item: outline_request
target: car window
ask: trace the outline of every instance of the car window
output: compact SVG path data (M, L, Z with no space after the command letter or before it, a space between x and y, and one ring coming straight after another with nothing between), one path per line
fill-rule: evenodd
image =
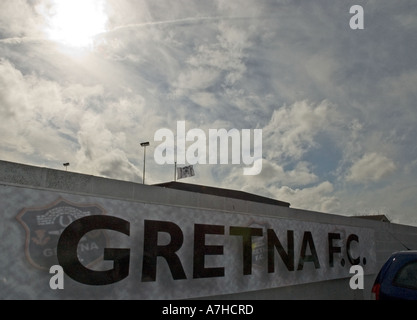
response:
M417 290L417 260L408 263L401 268L398 272L394 279L393 284L400 287L403 287Z

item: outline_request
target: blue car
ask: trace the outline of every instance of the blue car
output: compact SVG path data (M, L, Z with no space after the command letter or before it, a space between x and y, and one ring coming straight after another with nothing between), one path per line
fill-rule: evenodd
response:
M408 251L401 251L393 253L381 268L375 280L372 290L373 295L376 300L417 300L417 251L413 250Z

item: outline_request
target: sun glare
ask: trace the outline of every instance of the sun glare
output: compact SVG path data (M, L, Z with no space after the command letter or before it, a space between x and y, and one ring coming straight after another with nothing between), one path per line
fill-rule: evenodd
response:
M82 48L89 47L93 44L94 37L99 34L106 31L107 17L104 8L104 0L54 0L48 11L47 16L48 23L47 32L50 39L64 44L70 46Z

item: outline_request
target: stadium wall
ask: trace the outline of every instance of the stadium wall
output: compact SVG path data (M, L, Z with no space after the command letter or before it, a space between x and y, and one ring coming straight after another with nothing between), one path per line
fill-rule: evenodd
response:
M172 299L243 300L311 300L364 300L371 299L371 287L379 269L393 251L417 248L417 228L385 222L296 209L290 207L135 183L9 162L0 161L0 211L4 217L0 228L1 243L0 266L0 299L136 299L168 300ZM54 276L50 268L57 265L64 269L63 289L53 287ZM352 277L361 275L352 272L351 267L359 265L363 271L363 288L352 288ZM102 258L105 250L109 256Z

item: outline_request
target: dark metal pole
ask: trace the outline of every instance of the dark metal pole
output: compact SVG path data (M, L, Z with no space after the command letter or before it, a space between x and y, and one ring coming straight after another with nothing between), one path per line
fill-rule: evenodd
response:
M145 174L146 158L146 147L150 145L150 143L148 142L145 142L141 143L141 146L144 147L144 155L143 172L143 184L145 184Z
M144 146L144 157L143 172L143 184L145 184L145 174L146 158L146 146Z

